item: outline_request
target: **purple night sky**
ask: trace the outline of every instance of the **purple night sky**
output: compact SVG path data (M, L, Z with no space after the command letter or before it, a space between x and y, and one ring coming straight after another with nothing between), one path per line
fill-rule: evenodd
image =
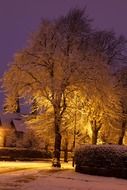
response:
M32 31L36 30L36 29L40 22L41 18L55 18L66 13L70 8L79 7L85 7L87 4L87 11L90 17L94 19L94 26L98 28L105 29L113 29L119 34L124 34L127 38L127 26L126 22L127 16L127 0L0 0L0 58L0 78L6 69L7 64L10 62L15 52L25 46L27 40L29 36ZM2 95L0 95L1 99L2 102Z

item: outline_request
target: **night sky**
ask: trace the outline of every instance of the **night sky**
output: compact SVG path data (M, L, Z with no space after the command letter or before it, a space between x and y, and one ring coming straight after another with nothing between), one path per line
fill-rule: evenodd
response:
M124 34L127 38L127 0L0 0L0 78L8 66L6 64L10 63L14 53L24 47L29 36L31 32L36 30L40 22L41 18L50 18L52 19L64 14L71 8L79 7L83 7L87 6L87 11L90 17L90 18L94 19L93 23L94 27L102 29L114 29L117 34ZM0 95L0 99L2 103L2 95Z

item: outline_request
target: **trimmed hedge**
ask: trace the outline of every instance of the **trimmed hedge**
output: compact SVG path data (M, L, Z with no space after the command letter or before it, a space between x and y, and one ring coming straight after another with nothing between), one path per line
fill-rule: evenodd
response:
M0 160L12 161L19 160L25 161L29 160L27 161L32 160L30 161L35 160L39 160L52 158L52 156L51 152L46 152L45 150L41 151L38 151L30 149L25 149L9 148L0 148Z
M118 145L85 145L85 146L75 151L75 162L76 166L75 170L78 172L94 175L111 176L123 178L126 178L127 180L127 148L126 146Z

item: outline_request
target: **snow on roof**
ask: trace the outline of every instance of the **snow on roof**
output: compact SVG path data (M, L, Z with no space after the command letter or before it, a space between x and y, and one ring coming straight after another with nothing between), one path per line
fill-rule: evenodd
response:
M11 120L12 119L5 116L6 115L2 115L0 116L1 124L2 126L6 127L10 127Z
M0 116L0 118L3 118L5 120L20 119L22 118L22 115L19 113L1 113Z
M0 114L0 118L2 127L6 127L11 128L12 126L12 122L13 122L15 129L17 132L25 132L25 128L26 128L25 124L22 119L22 116L20 114L16 113L2 113L4 114Z
M13 120L13 123L17 132L25 132L26 127L25 126L24 122L21 120Z

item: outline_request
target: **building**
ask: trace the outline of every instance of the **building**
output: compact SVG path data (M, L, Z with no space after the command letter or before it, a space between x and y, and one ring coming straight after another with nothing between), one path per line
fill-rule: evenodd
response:
M20 140L22 139L24 134L26 130L26 128L23 117L21 114L17 113L4 113L0 114L0 147L15 146L16 146L16 141Z

